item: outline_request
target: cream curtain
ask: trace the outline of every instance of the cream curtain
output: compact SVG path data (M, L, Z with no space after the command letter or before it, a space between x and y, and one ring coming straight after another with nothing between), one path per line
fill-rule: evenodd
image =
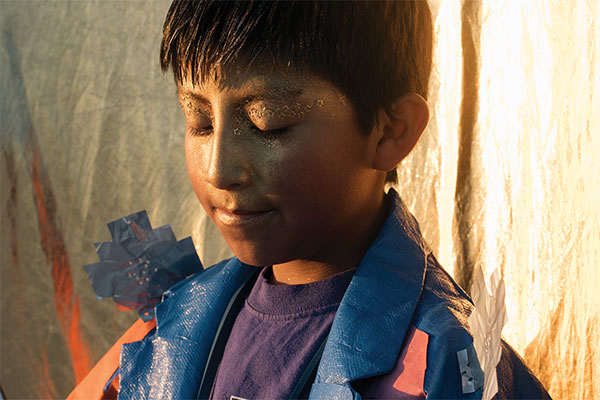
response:
M430 86L431 121L415 152L399 167L399 191L418 218L425 235L444 266L467 289L475 271L480 265L487 276L498 267L507 285L506 303L509 320L503 333L557 399L588 399L600 396L600 206L600 2L596 0L561 1L531 0L447 1L431 1L436 33L435 63ZM187 180L183 151L183 118L178 108L171 77L160 74L157 54L162 22L170 1L0 1L1 54L0 61L1 197L1 345L0 382L9 398L63 398L137 316L117 311L111 301L96 301L81 265L97 261L92 242L109 240L106 221L146 208L154 227L170 222L178 239L192 234L203 263L209 265L230 253L200 209Z

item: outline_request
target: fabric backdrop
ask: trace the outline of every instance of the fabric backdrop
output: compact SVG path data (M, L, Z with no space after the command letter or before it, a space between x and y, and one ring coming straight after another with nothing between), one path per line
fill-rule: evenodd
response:
M460 2L435 0L431 3L437 37L429 97L433 117L415 152L400 165L398 190L419 220L425 235L442 263L464 288L469 288L476 268L481 266L487 276L498 267L507 285L506 302L509 320L503 332L556 399L600 398L600 271L600 96L600 1L497 0ZM160 73L158 54L162 23L170 1L0 1L1 215L1 325L0 382L9 398L63 398L137 316L118 311L111 300L97 301L81 265L97 262L93 242L111 240L105 223L146 208L154 227L170 223L178 239L192 235L202 262L207 266L230 253L201 209L188 182L183 152L184 117L179 109L171 76Z

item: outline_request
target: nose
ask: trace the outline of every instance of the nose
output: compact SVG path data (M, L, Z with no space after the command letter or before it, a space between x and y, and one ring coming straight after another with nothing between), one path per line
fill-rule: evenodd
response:
M251 169L248 160L249 150L247 141L236 133L235 129L240 128L228 127L223 127L216 127L211 138L207 156L206 180L216 188L224 190L235 190L249 186L252 181Z

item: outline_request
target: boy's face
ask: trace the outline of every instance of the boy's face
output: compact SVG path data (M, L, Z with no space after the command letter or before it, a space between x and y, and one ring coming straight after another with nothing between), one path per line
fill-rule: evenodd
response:
M382 204L385 173L372 168L373 156L377 141L374 135L367 135L359 128L352 105L332 84L308 74L269 68L255 68L250 72L231 73L225 78L210 78L194 86L187 80L178 86L178 95L187 121L185 147L188 170L194 190L200 202L238 258L251 265L272 265L300 259L325 262L331 262L353 245L355 227L367 214Z

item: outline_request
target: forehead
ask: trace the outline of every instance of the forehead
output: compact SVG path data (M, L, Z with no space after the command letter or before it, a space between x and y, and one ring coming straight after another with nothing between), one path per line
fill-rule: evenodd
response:
M268 100L284 101L293 100L301 96L306 94L306 90L299 86L293 86L285 85L267 78L263 79L258 78L238 85L232 84L225 85L211 82L195 85L185 81L177 85L177 93L182 101L189 101L207 103L211 103L211 98L218 96L229 96L237 98L242 102L248 103L253 101Z
M266 65L261 65L248 68L229 68L225 70L218 68L214 70L212 74L202 77L195 83L187 77L177 84L177 92L181 100L197 101L210 103L212 97L232 96L246 101L261 100L293 101L302 98L328 97L342 99L343 95L335 86L327 81L312 74L278 66Z

